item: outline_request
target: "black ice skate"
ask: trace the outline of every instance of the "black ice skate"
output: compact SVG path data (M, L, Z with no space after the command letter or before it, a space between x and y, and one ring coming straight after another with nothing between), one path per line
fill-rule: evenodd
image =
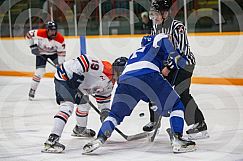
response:
M156 126L156 122L150 122L143 127L143 131L149 132L154 130ZM159 123L159 129L161 125Z
M208 132L207 131L207 126L205 122L203 120L202 122L194 124L190 129L185 132L188 134L188 139L192 140L201 139L208 138L209 136Z
M30 89L29 94L29 100L33 100L35 96L35 91L36 90Z
M49 138L48 139L44 144L44 149L40 151L42 152L47 153L61 153L64 149L65 151L65 146L62 144L58 142L60 137L55 134L50 134Z
M171 139L171 143L173 152L176 153L182 153L194 151L196 150L195 145L196 145L195 142L183 139L181 135L179 134L173 134L173 137Z
M94 137L96 135L95 131L91 129L87 129L86 127L80 127L76 125L74 129L73 128L73 133L71 134L72 136L81 137Z
M102 146L103 143L104 145L105 140L101 137L99 137L94 140L84 145L83 150L83 154L87 154L92 152Z

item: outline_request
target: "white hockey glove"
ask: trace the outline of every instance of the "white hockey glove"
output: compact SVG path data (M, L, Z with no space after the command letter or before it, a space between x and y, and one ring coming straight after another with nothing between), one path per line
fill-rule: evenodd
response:
M30 46L31 50L31 53L34 55L39 56L40 54L40 52L38 48L37 44L34 44Z

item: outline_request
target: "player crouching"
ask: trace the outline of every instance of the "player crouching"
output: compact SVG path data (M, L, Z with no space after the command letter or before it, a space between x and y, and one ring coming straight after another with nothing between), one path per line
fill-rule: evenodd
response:
M76 118L77 124L73 130L72 136L83 137L91 137L95 136L95 131L86 128L87 124L87 119L90 108L89 100L88 95L94 96L98 105L98 107L101 111L100 119L102 121L107 117L110 110L110 102L111 92L113 87L112 76L112 67L110 63L106 61L101 61L95 58L84 55L80 55L77 59L73 59L63 63L64 64L57 68L57 72L55 73L55 77L54 84L55 82L56 100L60 106L59 111L54 117L54 125L50 135L46 142L44 144L44 148L41 152L58 153L62 152L65 148L64 144L59 143L59 140L63 131L65 125L72 113L73 112L74 104L77 104L76 114Z
M185 66L185 62L183 58L179 56L173 47L167 36L163 34L156 35L153 41L135 51L128 60L124 70L120 76L121 70L117 74L115 70L114 76L119 76L118 85L116 89L109 115L102 124L96 139L84 145L83 150L85 154L92 152L104 144L106 140L110 137L116 126L122 122L125 116L129 116L139 101L142 100L146 102L153 101L157 106L156 115L163 115L170 112L170 120L172 135L171 144L174 153L187 152L195 150L195 142L186 140L182 138L184 123L184 107L177 94L168 82L162 77L160 73L164 66L164 62L170 57L177 68Z

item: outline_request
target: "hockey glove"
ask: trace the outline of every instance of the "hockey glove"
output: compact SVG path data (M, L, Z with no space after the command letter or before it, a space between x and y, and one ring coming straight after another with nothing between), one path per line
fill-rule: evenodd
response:
M70 87L74 89L77 89L84 79L84 76L83 75L79 75L75 73L73 73L73 75L71 79L67 80L67 82L69 86Z
M39 56L40 54L40 52L38 48L37 44L32 45L30 46L31 50L31 53L34 55Z
M105 108L101 110L100 115L100 119L102 123L103 123L103 122L109 115L110 109L106 108Z

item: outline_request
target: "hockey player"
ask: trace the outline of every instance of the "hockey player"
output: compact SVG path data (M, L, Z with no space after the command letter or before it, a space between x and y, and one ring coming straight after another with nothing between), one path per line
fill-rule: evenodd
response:
M64 144L59 143L59 140L63 131L65 125L68 119L71 115L73 111L74 104L78 104L76 110L76 116L77 124L73 130L73 136L84 137L91 137L95 136L95 131L86 128L87 124L87 119L90 107L88 100L88 95L94 96L101 112L100 118L102 122L107 117L110 110L110 104L111 92L113 87L112 74L112 67L110 63L106 61L101 61L95 58L91 57L87 55L80 55L77 59L73 59L68 61L57 67L57 71L54 79L56 95L56 101L60 106L59 111L54 117L54 125L50 135L46 142L44 144L44 148L41 152L58 153L62 152L65 148Z
M180 21L173 19L170 15L170 9L172 5L172 0L154 0L151 5L150 13L150 17L153 21L154 25L152 35L155 35L160 33L164 33L168 35L174 46L180 54L184 56L187 61L187 64L185 68L177 70L173 70L173 65L170 61L168 64L162 71L162 73L171 84L175 86L174 88L180 96L182 102L185 107L185 120L188 126L193 125L192 128L186 131L190 139L194 139L205 138L209 137L207 130L207 126L203 115L201 111L190 93L191 79L195 65L195 59L193 54L190 50L190 48L185 27ZM149 102L150 110L150 123L149 123L143 127L143 131L152 131L158 118L154 117L153 109L157 109L156 108L153 103Z
M32 79L31 87L29 93L29 99L31 100L35 97L35 93L40 81L43 76L45 72L46 63L48 58L52 60L56 65L58 65L62 64L65 60L66 51L65 46L64 37L57 30L57 24L53 21L48 21L46 29L43 29L31 30L26 34L26 38L30 47L31 51L31 53L35 55L36 57L36 70L34 75Z
M89 153L100 147L111 135L114 130L115 126L119 125L123 120L125 116L129 116L137 104L141 100L147 102L150 100L154 102L158 106L156 114L161 115L170 111L170 120L173 137L172 142L173 152L186 152L195 150L195 142L182 139L184 120L184 107L177 94L166 80L161 76L160 72L164 67L164 63L169 57L173 58L173 63L177 63L175 65L179 65L183 67L183 58L178 55L175 51L167 36L163 34L160 34L155 37L153 41L145 46L135 51L129 58L125 67L124 66L126 60L123 58L118 58L113 64L114 76L118 76L122 72L121 76L119 78L118 83L113 100L110 113L103 123L99 131L96 139L83 146L84 153ZM115 66L119 66L116 70Z

